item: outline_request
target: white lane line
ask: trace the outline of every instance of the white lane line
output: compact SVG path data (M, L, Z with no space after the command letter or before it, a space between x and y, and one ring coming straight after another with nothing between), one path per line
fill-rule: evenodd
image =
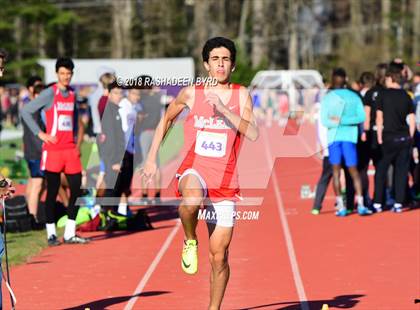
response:
M266 131L262 129L262 136L264 140L264 143L267 162L273 169L272 179L279 213L287 248L289 258L292 269L293 276L298 295L302 310L309 310L307 299L299 269L295 251L294 248L290 230L284 208L284 206L279 189L278 179L275 172L269 143Z
M138 295L142 293L143 290L154 271L158 265L161 259L169 247L173 239L181 226L181 221L178 219L176 224L162 246L160 250L156 256L146 272L136 288L127 304L124 308L124 310L131 310L139 297Z

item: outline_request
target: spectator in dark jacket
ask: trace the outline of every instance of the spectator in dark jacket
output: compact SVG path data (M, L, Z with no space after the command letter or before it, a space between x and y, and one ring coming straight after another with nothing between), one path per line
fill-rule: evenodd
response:
M119 103L122 98L122 89L115 83L109 84L109 93L108 102L102 120L102 131L105 140L103 146L103 159L105 163L105 182L107 190L107 197L120 197L121 193L119 177L121 168L121 163L123 159L125 151L125 137L122 125L121 117L119 113Z

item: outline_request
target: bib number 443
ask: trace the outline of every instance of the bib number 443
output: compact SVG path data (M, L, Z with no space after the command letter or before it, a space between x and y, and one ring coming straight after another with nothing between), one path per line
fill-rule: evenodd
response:
M199 155L209 157L222 157L226 155L227 135L224 133L218 133L202 131L198 131L196 136L195 153Z
M206 150L209 149L219 151L223 150L222 149L222 143L218 142L214 143L211 141L209 142L205 141L204 140L201 146L201 147Z

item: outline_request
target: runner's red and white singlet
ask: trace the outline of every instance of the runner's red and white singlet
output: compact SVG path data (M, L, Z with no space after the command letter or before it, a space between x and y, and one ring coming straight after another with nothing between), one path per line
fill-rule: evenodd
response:
M54 95L53 104L48 110L44 110L46 118L46 133L56 137L57 141L55 144L49 143L50 144L44 143L40 169L52 172L63 172L67 174L73 174L80 173L82 169L80 159L80 154L76 146L74 139L74 131L75 95L73 91L69 89L69 95L65 98L61 93L56 83L53 86Z
M60 150L74 148L75 146L73 129L74 131L74 123L73 125L75 106L75 95L73 91L69 89L69 95L65 98L61 93L56 83L53 85L54 97L52 108L45 110L46 122L46 133L57 138L57 144L48 144L44 143L43 148L45 150Z
M182 154L185 157L176 174L181 175L185 170L190 169L196 170L204 180L207 186L208 197L214 202L225 200L238 200L240 192L236 166L238 158L241 139L241 134L222 116L215 111L211 105L205 102L204 86L195 86L195 102L184 123L184 146ZM236 84L232 84L232 94L229 101L226 106L231 112L240 115L240 106L239 93L240 85Z

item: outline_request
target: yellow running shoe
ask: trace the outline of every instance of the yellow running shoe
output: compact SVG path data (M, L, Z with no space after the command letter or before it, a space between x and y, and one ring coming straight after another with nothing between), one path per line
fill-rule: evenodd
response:
M197 273L198 269L198 244L197 240L185 240L184 243L182 254L182 268L185 273L193 275L193 274Z

